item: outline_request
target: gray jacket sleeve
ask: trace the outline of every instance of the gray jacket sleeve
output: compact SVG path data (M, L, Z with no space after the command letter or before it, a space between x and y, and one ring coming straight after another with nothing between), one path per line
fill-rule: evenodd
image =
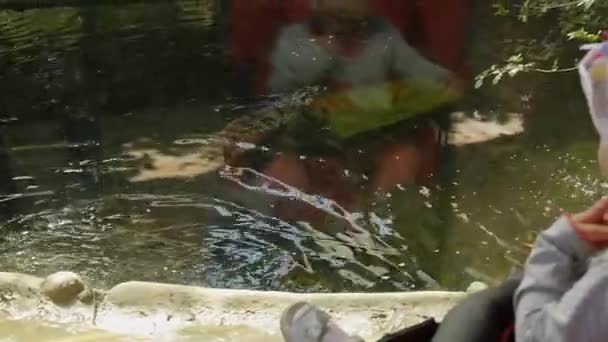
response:
M401 38L400 33L395 29L391 29L387 39L391 42L392 51L390 64L392 68L401 78L411 80L428 80L440 82L447 81L450 75L448 70L428 60L418 53L418 51L407 44L405 40Z
M328 74L335 62L332 56L327 52L318 44L313 36L309 34L305 25L301 24L294 24L282 30L271 56L271 73L269 83L270 92L287 92L303 87L313 85Z
M516 313L516 342L545 342L604 341L608 335L608 325L606 321L608 314L608 260L604 255L590 260L594 251L583 241L577 235L566 218L562 218L540 235L526 264L524 278L515 295L514 301Z

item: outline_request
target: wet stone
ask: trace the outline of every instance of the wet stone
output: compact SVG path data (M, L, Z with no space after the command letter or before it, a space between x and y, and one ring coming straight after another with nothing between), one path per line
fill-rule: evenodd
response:
M3 302L9 303L10 302L15 298L14 294L12 290L2 290L4 291L0 291L0 301Z
M474 281L476 282L471 283L466 292L469 294L471 294L479 292L486 290L489 286L486 283L478 281Z
M43 282L41 286L41 292L50 299L57 305L67 305L76 301L81 293L86 289L83 281L77 274L70 272L58 272L47 277Z
M85 304L90 305L94 304L96 295L94 291L89 289L85 289L85 290L80 293L79 293L77 297L79 301Z

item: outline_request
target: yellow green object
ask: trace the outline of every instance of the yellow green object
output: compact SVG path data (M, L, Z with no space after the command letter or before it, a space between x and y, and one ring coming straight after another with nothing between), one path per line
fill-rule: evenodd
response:
M591 66L589 71L590 73L591 79L596 82L603 81L605 80L608 74L608 57L601 57L594 61Z
M415 83L397 82L386 83L381 85L355 88L344 92L328 94L321 97L314 101L312 105L314 111L339 138L347 138L357 134L394 124L413 117L430 112L458 99L458 92L444 84L420 81Z

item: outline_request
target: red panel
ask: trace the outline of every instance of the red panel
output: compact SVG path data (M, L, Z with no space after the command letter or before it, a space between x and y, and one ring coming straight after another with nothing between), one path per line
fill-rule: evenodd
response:
M413 45L417 45L419 34L416 19L417 5L415 0L372 0L372 12L376 15L387 20L397 27L409 43Z
M312 1L310 0L285 0L286 9L285 7L286 21L289 23L293 23L301 21L306 19L310 16L312 7L311 9Z
M259 60L262 56L266 56L271 48L277 32L280 27L284 24L284 8L281 1L273 0L233 0L232 27L232 56L236 62L253 61Z
M465 47L466 33L468 29L469 11L469 0L426 0L421 2L420 13L421 21L424 31L425 51L439 63L451 70L464 76L468 76L465 64Z

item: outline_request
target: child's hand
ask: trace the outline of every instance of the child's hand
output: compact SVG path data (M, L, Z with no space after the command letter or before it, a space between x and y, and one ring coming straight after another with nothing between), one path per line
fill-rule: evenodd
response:
M600 249L608 248L608 197L603 197L590 208L580 213L570 216L571 223L578 234L582 239L590 244L594 247Z
M599 147L598 150L598 163L601 171L603 175L608 176L608 144L601 142Z

